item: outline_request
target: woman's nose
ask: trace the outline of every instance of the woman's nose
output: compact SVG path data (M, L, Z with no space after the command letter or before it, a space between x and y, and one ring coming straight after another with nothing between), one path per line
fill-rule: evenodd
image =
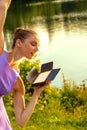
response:
M36 53L38 50L39 52L39 49L37 45L35 48Z

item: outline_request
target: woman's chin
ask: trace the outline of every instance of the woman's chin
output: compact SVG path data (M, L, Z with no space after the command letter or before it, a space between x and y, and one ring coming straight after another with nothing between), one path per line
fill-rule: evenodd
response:
M31 60L34 56L28 56L30 57L26 57Z

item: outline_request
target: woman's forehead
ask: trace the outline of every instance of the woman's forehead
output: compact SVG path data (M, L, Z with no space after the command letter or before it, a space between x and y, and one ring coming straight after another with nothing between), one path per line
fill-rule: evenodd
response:
M38 45L40 45L40 40L39 36L30 35L32 36L28 37L28 40L31 42L33 42L37 44Z

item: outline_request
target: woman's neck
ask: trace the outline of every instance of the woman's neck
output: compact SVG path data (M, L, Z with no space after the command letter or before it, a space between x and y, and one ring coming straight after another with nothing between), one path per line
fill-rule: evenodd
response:
M18 69L18 67L22 59L21 55L18 53L14 51L10 51L12 52L7 52L7 55L8 63L10 66L11 67L15 69Z

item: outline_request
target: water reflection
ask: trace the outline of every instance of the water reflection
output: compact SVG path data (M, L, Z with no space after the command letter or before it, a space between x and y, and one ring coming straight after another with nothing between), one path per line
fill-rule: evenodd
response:
M10 42L12 42L12 34L15 28L21 26L26 28L28 27L33 29L37 31L39 34L41 38L40 56L39 57L41 60L41 62L46 62L52 60L53 60L56 68L58 66L62 68L61 72L55 80L54 83L55 85L60 87L62 82L61 73L64 73L67 78L74 80L77 82L81 82L81 80L85 79L87 76L86 70L87 68L86 64L87 64L86 56L87 54L86 50L87 46L87 1L74 1L58 2L60 1L50 2L52 1L37 3L30 3L25 1L23 4L21 0L17 1L13 1L13 2L10 9L9 10L8 15L5 26L5 34L7 46L7 49L9 49L11 45Z

